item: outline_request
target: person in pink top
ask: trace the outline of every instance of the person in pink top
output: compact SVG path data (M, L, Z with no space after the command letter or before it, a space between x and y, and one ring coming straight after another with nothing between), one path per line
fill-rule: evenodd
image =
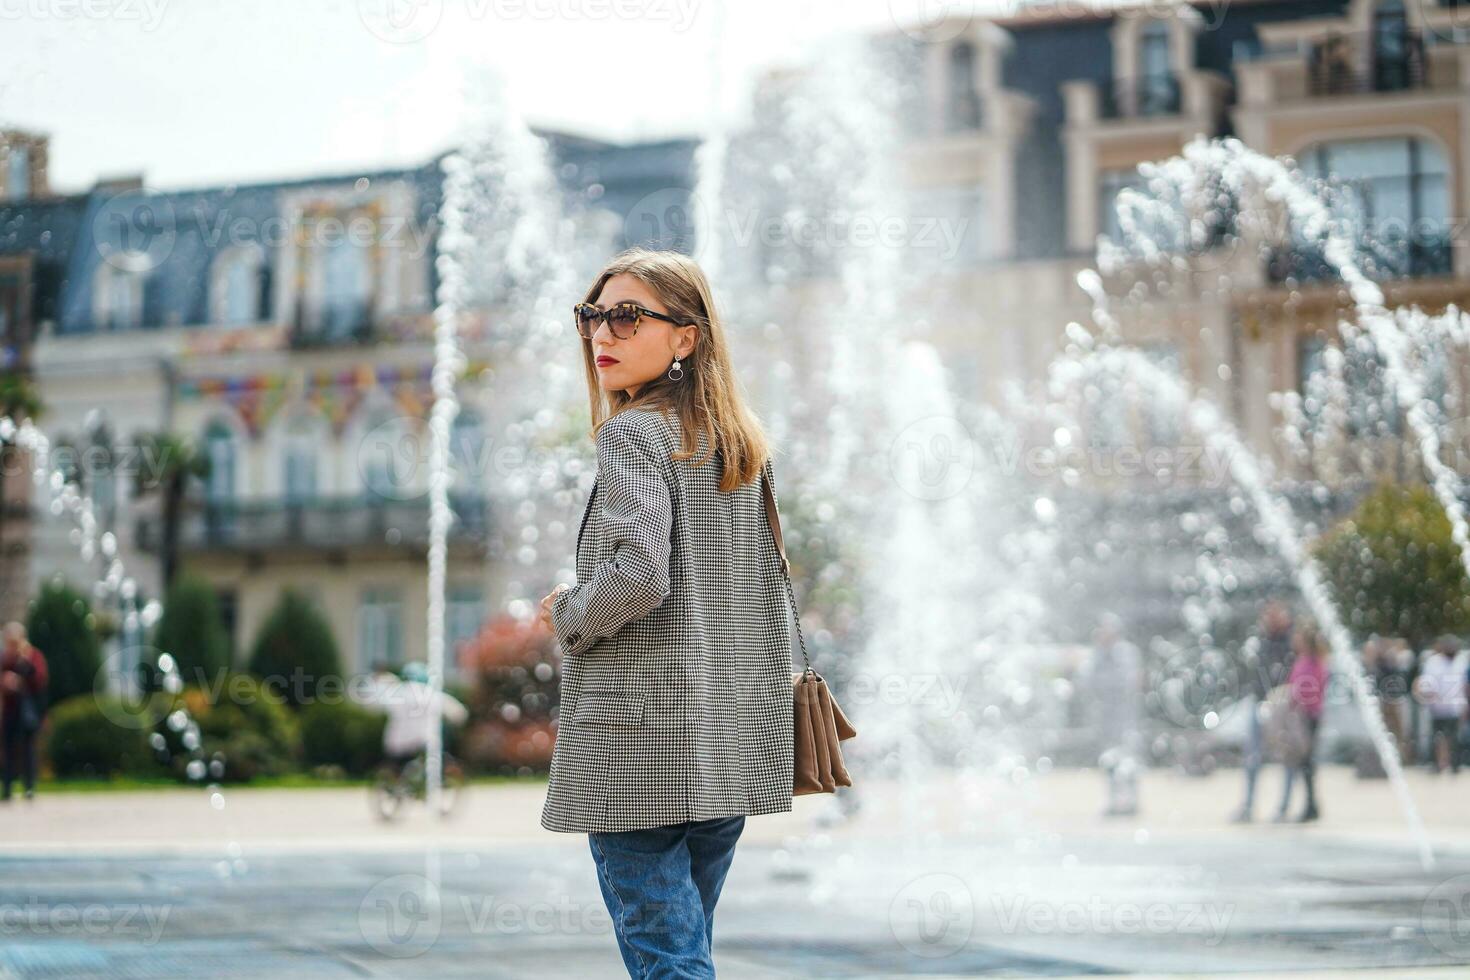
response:
M1299 767L1287 767L1282 799L1276 818L1278 822L1285 820L1297 768L1301 771L1306 793L1305 809L1297 818L1298 822L1308 822L1319 818L1315 789L1315 771L1313 759L1316 749L1318 730L1325 706L1330 673L1329 662L1329 648L1325 637L1313 624L1305 624L1297 630L1293 643L1295 655L1287 681L1292 703L1304 716L1308 734L1307 750Z

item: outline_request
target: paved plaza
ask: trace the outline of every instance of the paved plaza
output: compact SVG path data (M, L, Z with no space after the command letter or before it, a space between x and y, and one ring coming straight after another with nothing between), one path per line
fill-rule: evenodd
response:
M1199 778L1153 771L1144 784L1144 810L1135 818L1102 818L1097 773L1058 771L1016 782L938 785L916 800L895 786L867 786L851 819L837 821L829 798L799 798L794 814L750 819L716 917L716 958L722 977L1046 976L1283 973L1304 977L1352 969L1355 976L1462 976L1470 960L1470 817L1464 804L1470 778L1409 774L1436 853L1434 870L1423 870L1388 785L1330 767L1322 776L1323 822L1313 825L1231 825L1224 820L1238 793L1238 772ZM370 816L365 789L287 790L229 788L216 800L198 789L129 793L54 793L0 808L0 910L4 911L0 977L617 977L623 974L582 835L552 835L537 826L542 785L475 786L459 815L441 825L416 812L401 825L383 826ZM1278 786L1272 772L1263 778L1269 800Z

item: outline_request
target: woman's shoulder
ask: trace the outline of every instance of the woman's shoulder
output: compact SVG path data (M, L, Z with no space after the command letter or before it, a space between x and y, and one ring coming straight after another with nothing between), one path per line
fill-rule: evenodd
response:
M598 428L595 439L600 455L633 449L647 455L667 456L678 442L677 416L657 409L638 408L623 410L607 418Z
M635 408L620 411L608 417L598 429L598 439L603 440L605 432L609 437L643 440L653 439L658 443L662 443L662 437L671 431L677 431L678 421L677 413L673 409Z

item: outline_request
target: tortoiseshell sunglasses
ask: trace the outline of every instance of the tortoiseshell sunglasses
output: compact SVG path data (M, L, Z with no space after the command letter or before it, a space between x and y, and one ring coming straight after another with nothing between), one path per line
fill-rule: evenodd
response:
M630 339L636 334L641 318L647 316L679 325L687 325L672 317L648 309L632 302L619 303L606 310L586 302L575 304L574 312L578 333L585 339L591 339L595 334L599 321L606 320L615 338L622 340Z

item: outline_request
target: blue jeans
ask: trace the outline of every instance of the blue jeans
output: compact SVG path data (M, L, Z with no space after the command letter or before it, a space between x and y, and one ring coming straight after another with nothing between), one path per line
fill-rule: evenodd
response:
M745 822L744 814L630 831L588 833L602 895L610 913L621 955L631 978L713 978L715 974L711 950L714 909Z

